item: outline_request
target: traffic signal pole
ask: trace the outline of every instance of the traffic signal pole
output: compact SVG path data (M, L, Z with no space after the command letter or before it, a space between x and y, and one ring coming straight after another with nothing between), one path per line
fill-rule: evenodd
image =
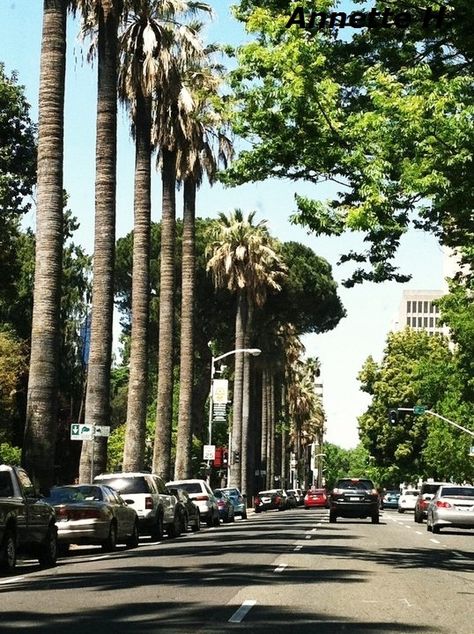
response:
M466 428L435 412L431 410L426 410L419 413L421 414L425 413L431 415L444 421L457 428L474 437L474 432ZM409 408L399 407L396 411L402 411L413 412L416 410L413 408Z

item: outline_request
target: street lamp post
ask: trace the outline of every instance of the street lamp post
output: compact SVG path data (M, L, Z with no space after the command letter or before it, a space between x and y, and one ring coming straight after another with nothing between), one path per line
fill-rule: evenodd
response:
M215 371L215 364L219 361L229 356L238 354L239 353L247 353L253 356L257 356L261 354L261 349L257 348L239 348L227 352L216 357L212 356L211 361L209 404L208 433L208 444L212 445L212 430L213 408L213 384ZM231 457L229 454L228 465L228 473L227 480L229 480L229 474ZM208 468L210 468L210 459L208 462ZM209 472L209 479L210 477L210 470Z

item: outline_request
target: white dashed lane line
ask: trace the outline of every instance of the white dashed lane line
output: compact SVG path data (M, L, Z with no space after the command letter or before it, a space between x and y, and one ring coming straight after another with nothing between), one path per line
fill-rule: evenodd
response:
M232 623L240 623L245 617L254 605L256 604L256 600L245 600L242 604L227 622Z
M288 564L281 564L273 571L276 573L280 573L284 571Z
M437 540L435 539L430 539L431 542L437 544L439 544L442 543Z
M302 549L302 545L297 545L296 547L295 545L294 551L300 551Z

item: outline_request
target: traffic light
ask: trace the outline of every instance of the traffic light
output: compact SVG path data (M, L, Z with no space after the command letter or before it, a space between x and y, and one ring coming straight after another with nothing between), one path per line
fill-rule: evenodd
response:
M228 464L228 450L224 448L223 450L222 459L223 466L226 467Z
M234 451L233 454L233 462L235 463L239 463L240 461L240 452L238 451Z
M389 422L393 425L397 424L398 422L398 413L397 409L390 409L389 412Z
M214 468L218 468L222 467L223 461L223 448L221 447L216 447L215 452L215 457L213 463Z

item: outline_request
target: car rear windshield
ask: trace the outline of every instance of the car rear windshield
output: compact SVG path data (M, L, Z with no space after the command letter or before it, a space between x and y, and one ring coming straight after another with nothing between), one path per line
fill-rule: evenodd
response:
M369 480L355 479L342 479L337 482L336 488L342 489L369 490L373 489L374 487L373 483Z
M442 497L465 496L470 497L474 497L474 487L443 487L441 493Z
M84 485L79 487L56 487L50 490L50 494L47 499L48 502L52 504L79 503L86 501L102 501L103 499L101 488L88 485Z
M136 494L149 493L149 487L144 477L121 477L117 478L104 479L103 483L112 488L121 494Z
M240 493L239 493L238 489L234 488L223 488L225 489L221 489L229 496L235 497L239 497Z
M193 494L198 493L202 493L202 488L200 483L179 483L179 488L183 489L189 493Z
M257 495L264 496L271 496L275 494L275 491L262 491Z
M421 493L424 494L435 494L439 488L440 484L423 484L422 486Z
M419 491L417 490L406 490L403 495L413 496L417 496L419 495Z

